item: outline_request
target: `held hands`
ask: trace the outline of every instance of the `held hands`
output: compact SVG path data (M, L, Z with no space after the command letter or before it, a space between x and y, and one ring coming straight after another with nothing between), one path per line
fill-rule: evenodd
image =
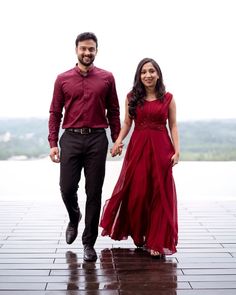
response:
M49 155L52 161L56 163L59 163L60 161L59 151L58 147L54 147L50 149L50 153Z
M117 142L115 142L113 146L110 150L111 156L114 157L117 155L121 156L120 155L122 154L122 150L124 145L121 141L121 143Z
M178 164L179 160L179 154L177 153L175 153L172 157L171 159L172 165L173 166L177 164Z

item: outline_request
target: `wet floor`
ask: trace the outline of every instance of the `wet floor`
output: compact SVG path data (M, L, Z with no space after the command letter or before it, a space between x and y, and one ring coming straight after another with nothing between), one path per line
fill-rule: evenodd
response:
M41 295L58 294L75 295L82 294L127 295L131 294L138 295L154 294L163 295L231 295L236 294L236 201L199 201L179 203L179 237L178 252L174 255L159 260L151 258L147 252L135 248L131 240L116 242L107 237L99 236L95 247L98 255L97 262L84 262L81 235L83 228L83 218L80 224L78 239L71 245L67 245L65 241L65 231L67 224L67 218L64 207L59 199L58 203L20 201L0 201L0 295Z

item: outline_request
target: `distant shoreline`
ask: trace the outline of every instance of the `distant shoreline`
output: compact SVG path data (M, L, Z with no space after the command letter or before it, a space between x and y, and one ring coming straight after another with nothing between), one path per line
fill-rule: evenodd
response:
M208 120L201 120L183 121L178 123L180 137L181 159L183 161L236 161L236 119L210 119ZM0 127L0 160L29 160L41 158L47 156L49 152L49 146L47 138L48 134L48 119L44 118L18 118L6 119L0 118L1 122ZM125 153L125 151L131 135L131 131L125 140L124 139L125 146L123 154L120 158L122 159ZM112 145L109 128L106 129L109 142L109 150ZM108 152L107 161L120 161L116 158L111 158Z

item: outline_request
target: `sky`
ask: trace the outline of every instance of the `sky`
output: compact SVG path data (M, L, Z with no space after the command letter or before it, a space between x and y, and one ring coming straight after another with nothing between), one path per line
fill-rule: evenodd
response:
M167 91L173 93L177 106L177 121L191 120L232 118L236 117L235 105L236 97L235 76L236 62L236 33L235 0L229 0L110 0L9 0L0 2L0 36L1 40L0 55L0 90L1 94L0 118L23 117L48 117L54 82L58 74L74 67L77 60L75 53L75 39L78 34L85 31L92 31L98 36L98 53L94 64L112 72L115 78L120 104L122 119L124 114L124 105L126 94L130 91L138 62L145 57L153 57L161 67Z

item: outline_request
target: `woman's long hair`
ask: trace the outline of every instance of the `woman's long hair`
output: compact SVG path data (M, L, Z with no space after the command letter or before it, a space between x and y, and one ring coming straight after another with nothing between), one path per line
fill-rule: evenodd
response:
M130 96L129 107L129 114L133 119L136 115L136 108L138 104L142 105L144 102L146 94L146 91L144 86L141 80L141 72L144 65L145 64L149 62L153 65L156 70L159 77L156 84L155 88L156 92L156 97L159 99L163 99L164 94L166 93L165 86L163 82L163 78L161 70L159 66L155 60L150 58L143 58L139 63L137 67L134 79L133 87L131 92L129 96Z

